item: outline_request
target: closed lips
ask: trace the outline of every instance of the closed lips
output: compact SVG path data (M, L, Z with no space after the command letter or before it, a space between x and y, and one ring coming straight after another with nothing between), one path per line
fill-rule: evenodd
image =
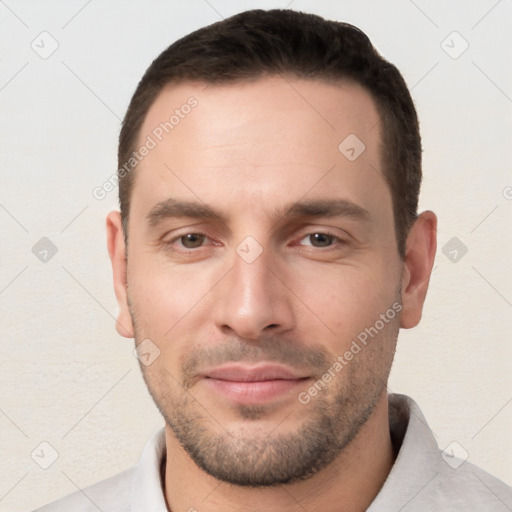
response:
M299 380L307 378L306 376L296 373L291 370L281 366L271 365L265 365L256 367L232 366L226 366L214 369L205 373L204 377L213 379L237 382L257 382L277 380Z

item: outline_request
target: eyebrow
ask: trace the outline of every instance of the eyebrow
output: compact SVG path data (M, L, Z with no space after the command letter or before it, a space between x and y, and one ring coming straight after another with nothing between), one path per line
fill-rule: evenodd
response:
M173 198L157 203L146 216L147 221L152 228L167 218L181 217L203 219L209 219L218 220L225 222L224 216L219 212L209 206L198 202L178 200Z
M278 223L288 218L319 218L348 217L367 222L371 220L370 212L362 207L351 201L343 199L322 199L293 202L288 204L281 208L275 209L272 214L272 218ZM155 205L146 216L147 222L153 228L166 219L179 217L215 220L227 224L226 216L206 204L192 201L186 201L170 198Z
M364 221L371 221L371 216L369 211L353 202L345 199L322 199L320 200L310 200L291 203L286 206L282 209L277 210L273 213L276 218L296 217L308 217L317 218L321 217L325 218L340 217L350 217Z

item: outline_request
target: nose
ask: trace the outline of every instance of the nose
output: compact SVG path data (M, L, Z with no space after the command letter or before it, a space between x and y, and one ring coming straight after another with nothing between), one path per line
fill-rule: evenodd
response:
M214 321L217 327L226 333L245 339L255 340L265 335L282 333L294 328L294 316L292 300L293 294L285 284L285 280L272 260L264 251L256 260L249 263L235 253L233 267L223 280L214 288Z

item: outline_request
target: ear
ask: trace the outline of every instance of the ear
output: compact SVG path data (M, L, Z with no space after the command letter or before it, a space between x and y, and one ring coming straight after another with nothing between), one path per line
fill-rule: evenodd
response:
M414 328L421 320L423 305L425 300L434 261L437 245L436 233L437 223L436 215L429 210L420 215L411 228L406 241L406 251L402 277L402 297L401 328Z
M113 279L115 292L119 308L119 312L116 324L116 330L123 337L130 338L134 338L134 330L132 321L128 306L127 295L127 259L125 253L125 245L120 212L113 211L108 214L106 221L107 239L107 245L113 271Z

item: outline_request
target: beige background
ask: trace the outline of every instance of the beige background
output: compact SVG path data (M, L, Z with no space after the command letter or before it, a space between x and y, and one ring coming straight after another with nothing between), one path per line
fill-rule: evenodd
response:
M512 73L510 62L512 4L510 0L450 1L402 0L384 2L330 1L224 1L220 0L164 1L41 1L5 0L0 3L0 295L1 334L0 353L0 511L26 511L134 465L148 437L162 424L142 381L130 340L121 339L114 330L116 307L105 243L104 217L116 204L116 190L100 201L92 197L93 188L103 183L116 169L116 147L120 121L137 82L152 58L177 38L194 29L253 6L295 8L350 22L365 30L381 52L401 69L410 87L420 115L424 147L424 182L421 205L439 213L439 248L422 326L402 333L389 389L408 394L418 400L442 448L455 441L467 451L470 460L512 485L512 342L512 247L510 226L512 218ZM58 452L58 459L44 470L30 457L45 441ZM48 237L59 251L45 264L37 259L31 249L42 237ZM455 263L441 249L456 236L469 251ZM39 52L52 50L52 37L59 47L44 60L31 46L32 40ZM451 58L462 50L466 40L470 47L457 58Z

